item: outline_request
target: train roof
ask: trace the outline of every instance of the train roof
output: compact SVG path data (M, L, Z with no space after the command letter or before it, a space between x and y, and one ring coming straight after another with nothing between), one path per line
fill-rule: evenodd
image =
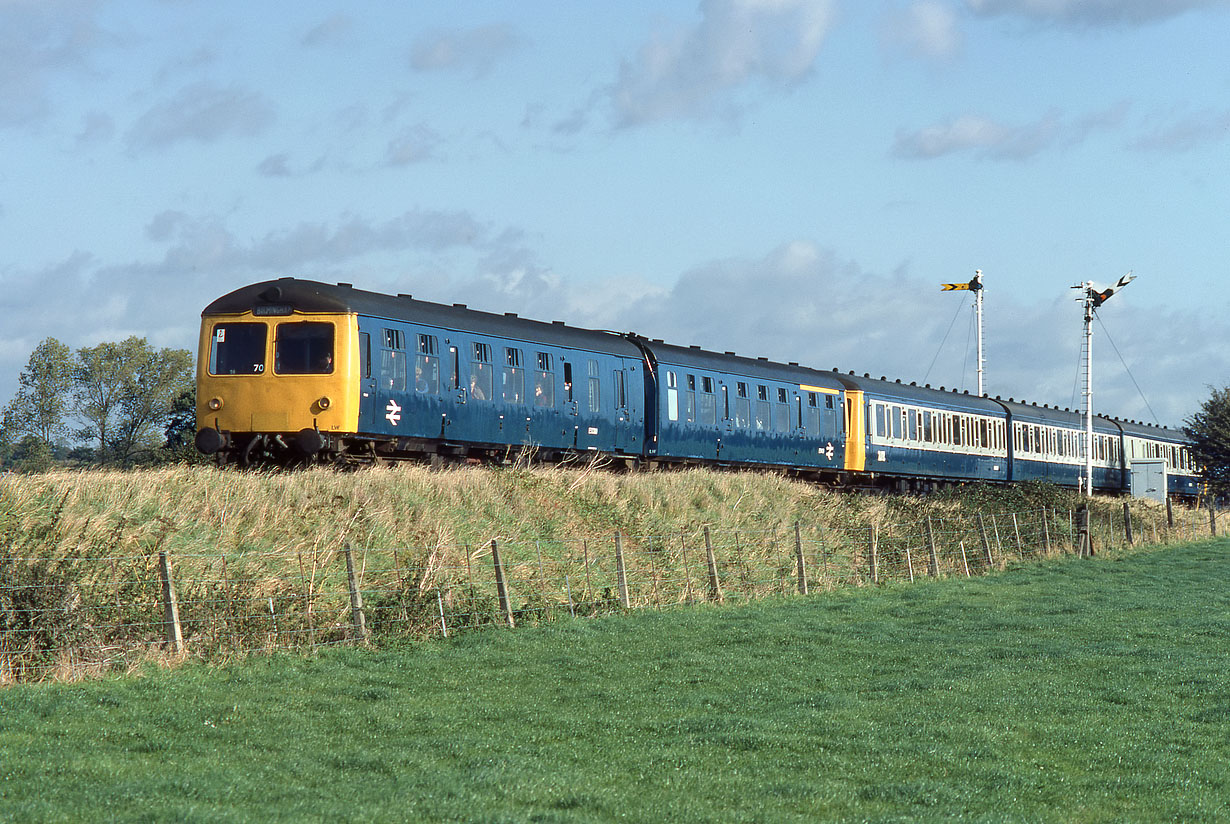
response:
M906 384L900 381L891 381L883 377L875 379L866 375L859 377L851 373L845 379L853 383L853 388L861 390L869 396L897 400L906 403L912 403L981 414L1003 415L1004 411L1001 405L992 399L954 390L936 389L929 386L919 386L915 383Z
M833 373L804 367L796 363L784 364L764 358L751 358L737 355L731 352L719 353L703 349L697 346L684 347L657 340L648 340L635 336L653 354L659 363L734 374L754 378L817 386L839 390L846 387Z
M447 305L414 299L410 294L393 296L357 289L348 283L331 284L288 277L242 287L211 302L202 312L202 316L278 310L283 308L306 313L354 313L365 316L417 323L430 326L469 331L500 338L533 342L636 358L641 354L634 344L617 334L567 325L561 321L545 322L518 317L515 313L496 314L471 309L462 304Z

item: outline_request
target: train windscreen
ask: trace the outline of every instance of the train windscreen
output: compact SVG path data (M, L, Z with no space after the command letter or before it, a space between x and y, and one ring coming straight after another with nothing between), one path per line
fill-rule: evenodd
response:
M215 325L211 339L209 372L214 375L241 375L262 374L265 370L267 325L263 323L223 323Z

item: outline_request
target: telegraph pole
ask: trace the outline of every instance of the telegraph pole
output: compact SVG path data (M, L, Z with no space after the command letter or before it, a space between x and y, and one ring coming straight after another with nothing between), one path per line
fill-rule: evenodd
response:
M1093 359L1092 355L1093 329L1092 325L1096 309L1120 289L1136 278L1130 271L1113 285L1103 290L1098 290L1090 280L1071 287L1082 291L1079 300L1084 302L1085 389L1084 394L1085 416L1084 449L1085 464L1084 471L1084 486L1086 497L1092 498L1093 492L1094 439L1093 420Z
M974 278L965 283L951 283L941 284L943 291L971 291L975 292L977 363L977 393L979 397L985 397L984 376L983 314L983 291L982 269L976 269Z

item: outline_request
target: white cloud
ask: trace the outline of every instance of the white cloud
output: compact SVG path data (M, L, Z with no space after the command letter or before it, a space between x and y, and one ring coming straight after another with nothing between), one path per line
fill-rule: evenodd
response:
M982 16L1016 16L1042 23L1068 24L1086 26L1140 25L1176 17L1187 12L1202 9L1223 9L1230 6L1227 0L966 0L966 5L974 14Z
M403 166L426 161L436 157L437 150L443 141L440 135L424 122L402 129L400 133L388 142L385 161L389 166Z
M220 87L201 82L185 86L172 98L152 107L134 123L126 137L131 150L164 148L175 143L190 141L208 143L231 135L252 136L261 133L275 118L273 103L262 94L237 86Z
M833 19L833 0L703 0L700 7L701 21L693 27L680 32L660 33L642 48L634 60L624 62L611 95L617 126L628 127L665 119L709 117L732 103L730 94L756 79L770 86L787 87L804 79L809 74Z
M80 72L88 70L90 61L99 48L112 43L113 39L94 20L98 4L95 0L8 0L0 3L0 127L18 126L41 120L53 111L48 89L52 78L64 72Z
M437 32L416 41L411 50L410 61L411 67L416 71L422 72L446 70L471 72L475 77L485 76L499 60L523 47L528 41L510 26L498 24L473 28Z
M951 120L912 131L900 130L896 136L892 150L895 156L908 159L932 159L955 153L970 152L996 160L1024 160L1050 149L1080 144L1096 131L1112 128L1121 123L1127 111L1127 104L1120 104L1085 115L1074 120L1067 120L1057 112L1049 112L1032 122L1009 125L979 114L963 114Z
M301 40L302 44L309 47L336 46L349 43L354 24L353 19L344 14L336 14L323 21L306 32Z
M1131 143L1131 148L1147 151L1174 152L1193 150L1208 145L1230 141L1230 110L1206 110L1188 115L1166 125L1159 126Z
M884 27L884 39L890 44L902 47L916 57L938 59L951 57L961 49L963 38L957 23L957 14L952 6L939 0L917 0L904 9L889 11Z

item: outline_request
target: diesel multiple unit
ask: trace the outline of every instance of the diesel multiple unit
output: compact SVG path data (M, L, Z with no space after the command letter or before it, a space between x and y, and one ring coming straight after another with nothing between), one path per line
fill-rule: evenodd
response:
M838 486L923 489L942 483L1042 480L1075 487L1083 475L1083 420L1071 411L736 356L643 338L489 313L318 282L288 278L245 286L211 303L203 312L198 365L197 448L225 463L373 462L413 457L477 461L503 460L528 448L547 461L596 453L633 464L690 464L783 469ZM1095 419L1094 487L1105 492L1127 490L1134 463L1160 463L1169 494L1194 495L1198 488L1195 465L1179 432L1100 416Z

